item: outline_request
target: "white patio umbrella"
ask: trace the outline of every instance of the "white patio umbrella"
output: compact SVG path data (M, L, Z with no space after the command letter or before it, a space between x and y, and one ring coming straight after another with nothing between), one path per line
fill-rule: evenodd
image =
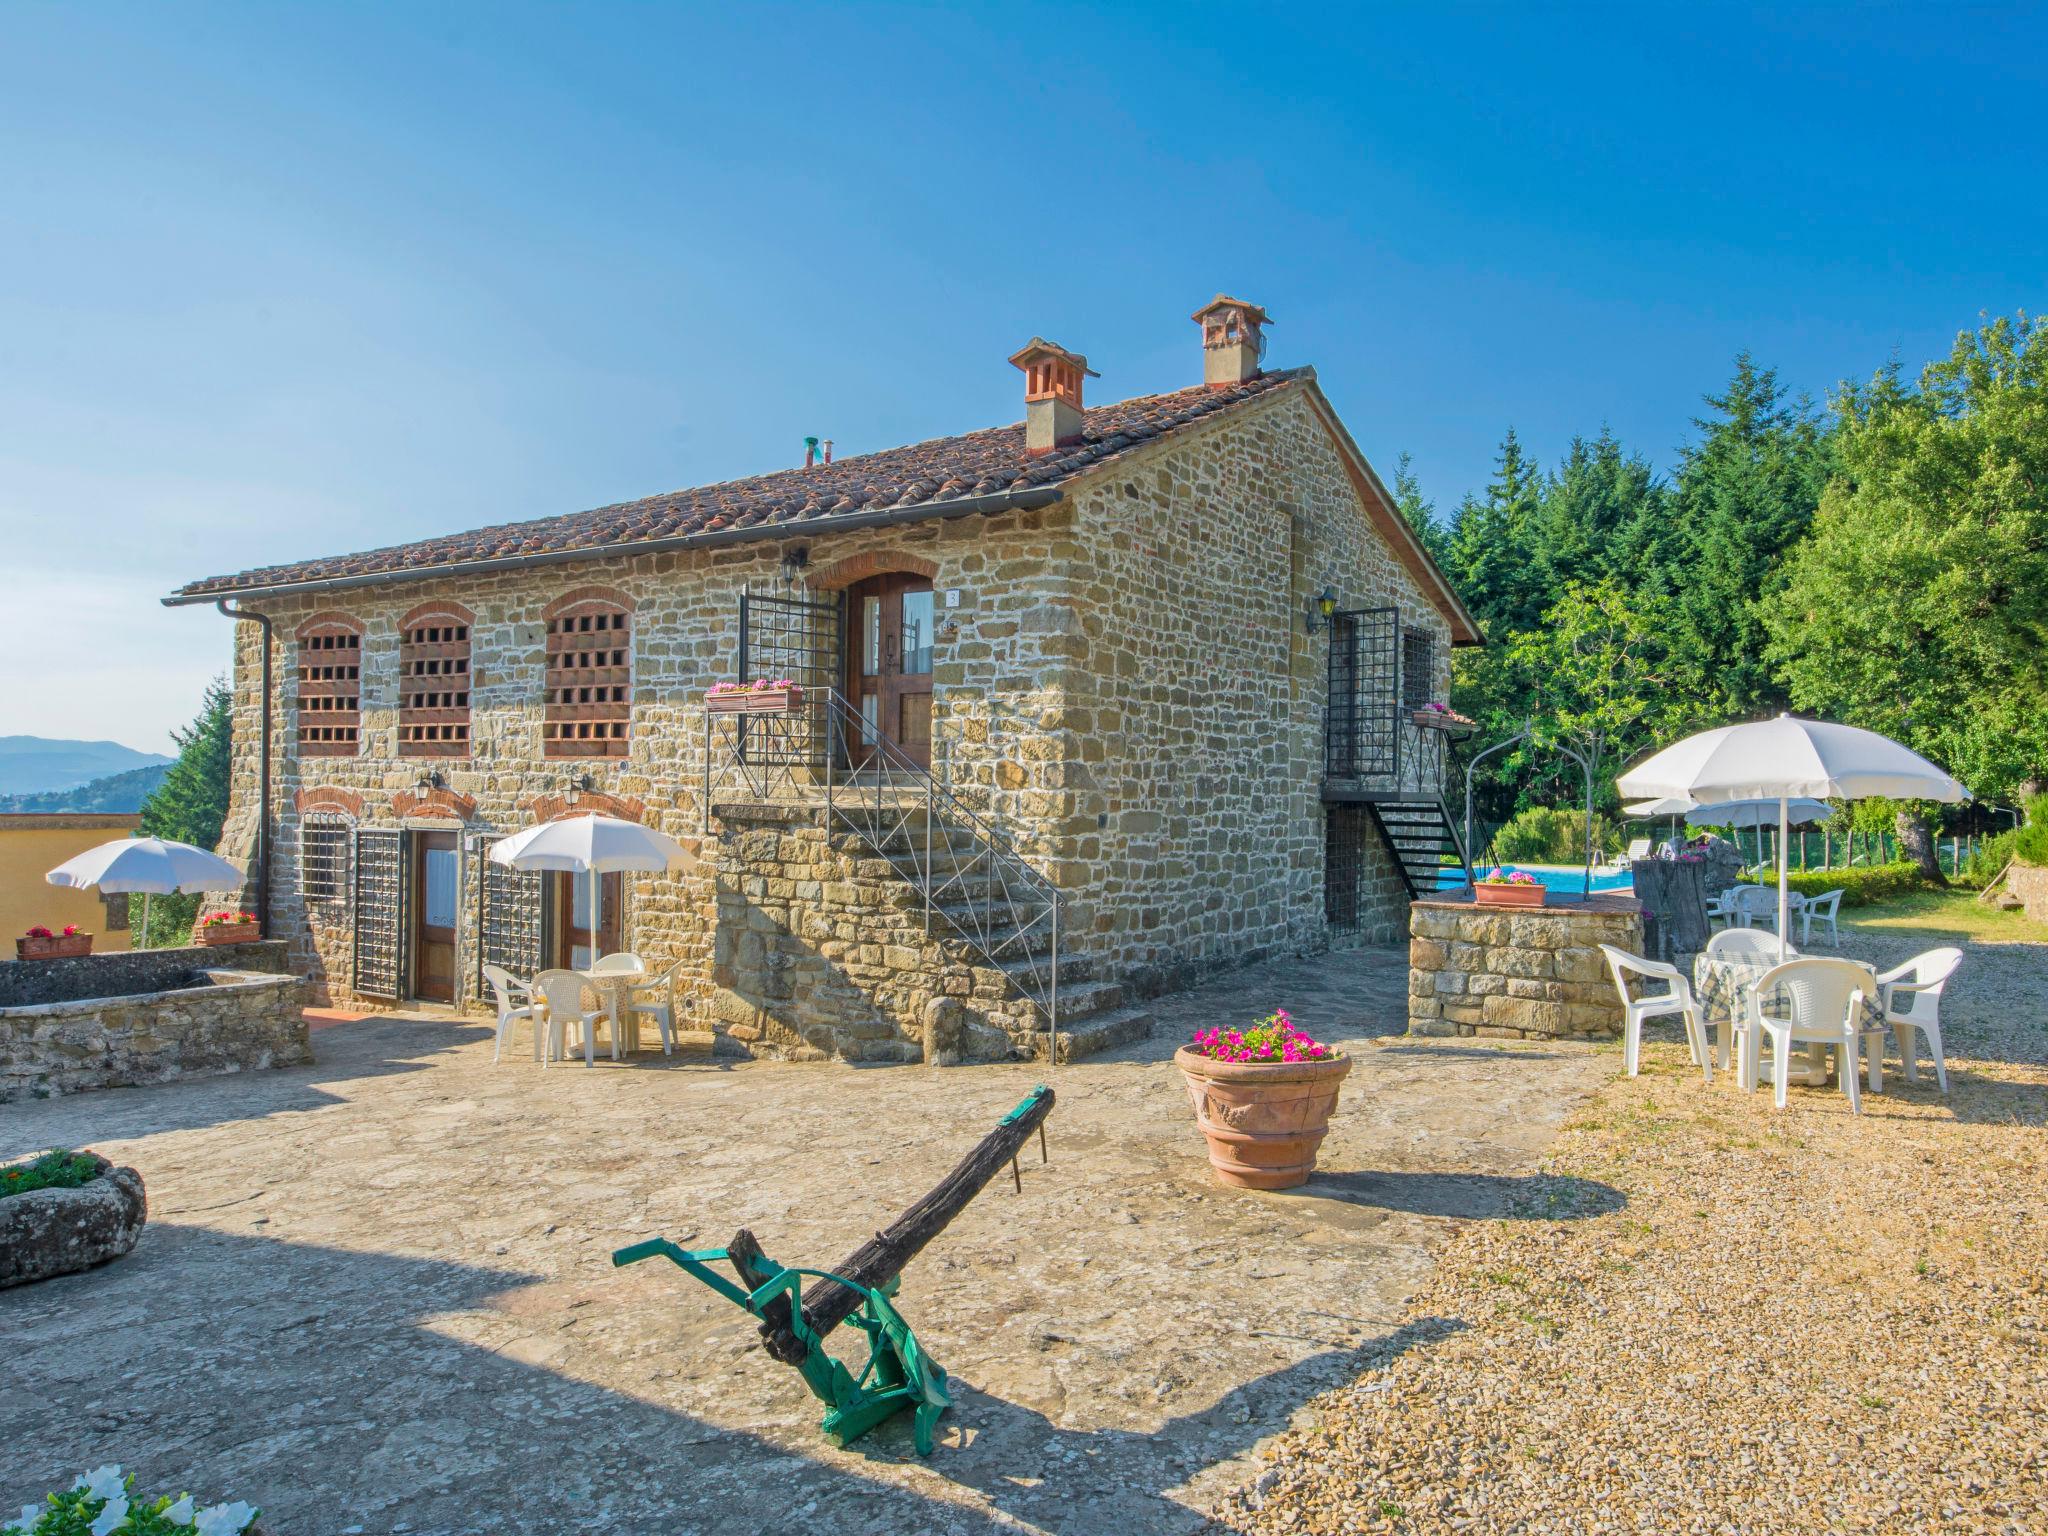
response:
M85 851L45 874L46 882L58 887L96 888L113 893L139 893L144 895L142 938L147 943L152 895L237 890L245 883L245 872L234 863L193 845L151 837L117 839Z
M1657 753L1617 777L1617 788L1624 797L1659 798L1689 797L1702 808L1717 808L1741 801L1774 801L1778 815L1779 884L1778 929L1781 951L1786 942L1789 890L1786 844L1794 800L1886 798L1959 801L1970 797L1966 788L1928 759L1878 732L1782 714L1771 720L1733 725L1697 734Z
M1713 824L1755 829L1776 822L1780 803L1775 798L1727 802L1704 808L1712 811L1709 819ZM1687 816L1704 807L1689 797L1681 796L1626 805L1623 810L1632 817ZM1833 807L1822 801L1810 799L1794 799L1788 802L1789 825L1806 825L1825 820L1833 814ZM1761 855L1761 840L1759 836L1759 859Z
M586 873L596 876L614 872L659 872L675 864L694 865L698 859L672 836L631 821L594 814L586 814L538 825L503 839L489 848L489 859L517 870ZM592 890L593 951L597 949L601 920L602 884L594 878Z

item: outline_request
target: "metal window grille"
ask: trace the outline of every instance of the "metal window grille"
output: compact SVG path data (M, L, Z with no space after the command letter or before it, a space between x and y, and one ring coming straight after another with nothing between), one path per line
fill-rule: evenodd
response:
M1425 630L1403 629L1402 634L1401 663L1402 708L1410 713L1423 708L1433 701L1434 683L1434 635Z
M1326 810L1325 916L1332 932L1357 932L1359 925L1368 815L1365 807L1358 805L1332 805Z
M624 758L630 741L632 636L630 615L620 608L599 601L579 604L548 622L546 641L546 699L543 726L543 755L552 758Z
M471 639L469 626L451 615L435 613L413 624L401 635L400 656L399 754L408 757L467 757L470 750Z
M1338 612L1332 618L1326 734L1326 772L1329 777L1355 778L1398 773L1398 734L1395 727L1398 615L1394 608Z
M406 877L403 834L398 829L357 830L355 864L353 991L363 996L397 1001L406 975Z
M744 681L789 679L810 694L839 687L841 668L841 607L837 595L824 599L780 597L743 591L740 596L738 679ZM824 714L807 709L792 716L741 719L737 724L742 761L775 765L821 763L824 751Z
M314 814L306 816L300 831L300 887L302 898L310 906L332 908L345 907L351 895L352 873L353 823L345 817Z
M337 624L322 626L301 637L299 642L297 739L300 756L356 756L360 741L360 685L361 635Z
M497 965L528 981L544 966L543 957L549 883L541 872L515 870L488 860L489 849L499 839L491 838L478 842L476 882L479 942L473 994L480 999L490 996L481 970L485 964Z

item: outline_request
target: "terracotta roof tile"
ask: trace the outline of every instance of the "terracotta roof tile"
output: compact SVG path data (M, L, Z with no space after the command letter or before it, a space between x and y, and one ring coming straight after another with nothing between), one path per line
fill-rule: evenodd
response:
M698 534L760 528L762 534L858 511L908 508L1057 484L1129 449L1314 374L1306 368L1264 373L1244 383L1220 388L1196 387L1088 409L1080 441L1036 458L1025 452L1023 423L914 444L804 469L792 469L560 516L491 527L378 549L251 570L189 583L173 596L181 601L306 582L397 573L427 575L439 567L518 555L607 549Z

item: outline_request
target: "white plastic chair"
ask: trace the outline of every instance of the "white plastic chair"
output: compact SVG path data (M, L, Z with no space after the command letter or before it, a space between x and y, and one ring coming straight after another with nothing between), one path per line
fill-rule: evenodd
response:
M621 951L599 957L588 968L587 974L602 975L630 974L642 971L646 968L640 957L633 953Z
M1963 951L1951 946L1925 952L1899 967L1876 977L1885 1022L1895 1033L1907 1081L1917 1082L1917 1048L1912 1034L1916 1029L1927 1037L1941 1093L1948 1091L1939 1014L1940 999L1946 983L1963 961Z
M1810 944L1813 924L1817 917L1825 922L1827 930L1827 943L1839 945L1838 911L1844 890L1836 889L1815 897L1804 899L1798 910L1802 944Z
M494 1065L499 1061L508 1029L514 1022L524 1019L533 1023L535 1033L534 1050L536 1061L542 1058L544 1024L540 1015L546 1010L537 997L531 984L521 981L499 965L487 964L482 967L483 974L492 990L497 1013L496 1037L493 1059Z
M1638 1075L1643 1020L1677 1013L1681 1016L1693 1062L1701 1066L1707 1082L1712 1082L1713 1059L1709 1052L1704 1027L1687 978L1677 967L1635 955L1603 943L1599 947L1606 958L1625 1010L1624 1063L1628 1076ZM1627 978L1630 973L1670 983L1670 991L1634 999L1630 994Z
M534 980L534 988L545 1001L548 1014L543 1066L567 1053L566 1028L573 1020L581 1025L583 1052L586 1066L594 1065L595 1021L606 1016L603 1008L587 1010L582 1006L588 983L581 972L560 969L541 972ZM611 1030L611 1051L614 1061L619 1057L618 1031Z
M672 1054L678 1011L675 993L675 979L682 963L678 960L659 975L635 988L626 1005L629 1014L655 1017L658 1024L665 1056ZM642 993L657 994L651 998L642 998Z
M1747 1014L1741 1040L1743 1088L1752 1092L1759 1083L1761 1046L1767 1037L1773 1051L1775 1104L1781 1110L1787 1106L1791 1048L1795 1043L1834 1046L1840 1052L1838 1078L1856 1115L1862 1112L1858 1079L1859 1046L1865 1033L1877 1033L1859 1028L1864 1001L1877 997L1877 978L1867 966L1846 959L1805 957L1784 962L1763 973L1749 990ZM1867 1065L1870 1091L1882 1091L1881 1049L1872 1051ZM1770 1018L1763 1013L1764 1000L1773 997L1783 998L1789 1009L1786 1018Z
M1725 960L1746 959L1775 962L1781 958L1779 940L1773 935L1747 928L1733 927L1709 937L1705 952L1712 958ZM1788 945L1784 951L1784 958L1797 958L1801 952L1797 947Z

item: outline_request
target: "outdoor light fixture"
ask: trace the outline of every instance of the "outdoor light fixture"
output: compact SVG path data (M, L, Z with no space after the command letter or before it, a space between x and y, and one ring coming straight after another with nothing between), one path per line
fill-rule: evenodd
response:
M1333 588L1326 586L1321 592L1308 600L1305 615L1306 632L1313 634L1329 626L1337 607L1337 596Z
M447 785L444 776L441 772L436 770L423 772L416 782L415 789L422 792L444 789Z
M795 546L784 551L781 558L780 567L781 579L785 587L793 587L803 572L807 569L809 561L809 552L806 546Z

